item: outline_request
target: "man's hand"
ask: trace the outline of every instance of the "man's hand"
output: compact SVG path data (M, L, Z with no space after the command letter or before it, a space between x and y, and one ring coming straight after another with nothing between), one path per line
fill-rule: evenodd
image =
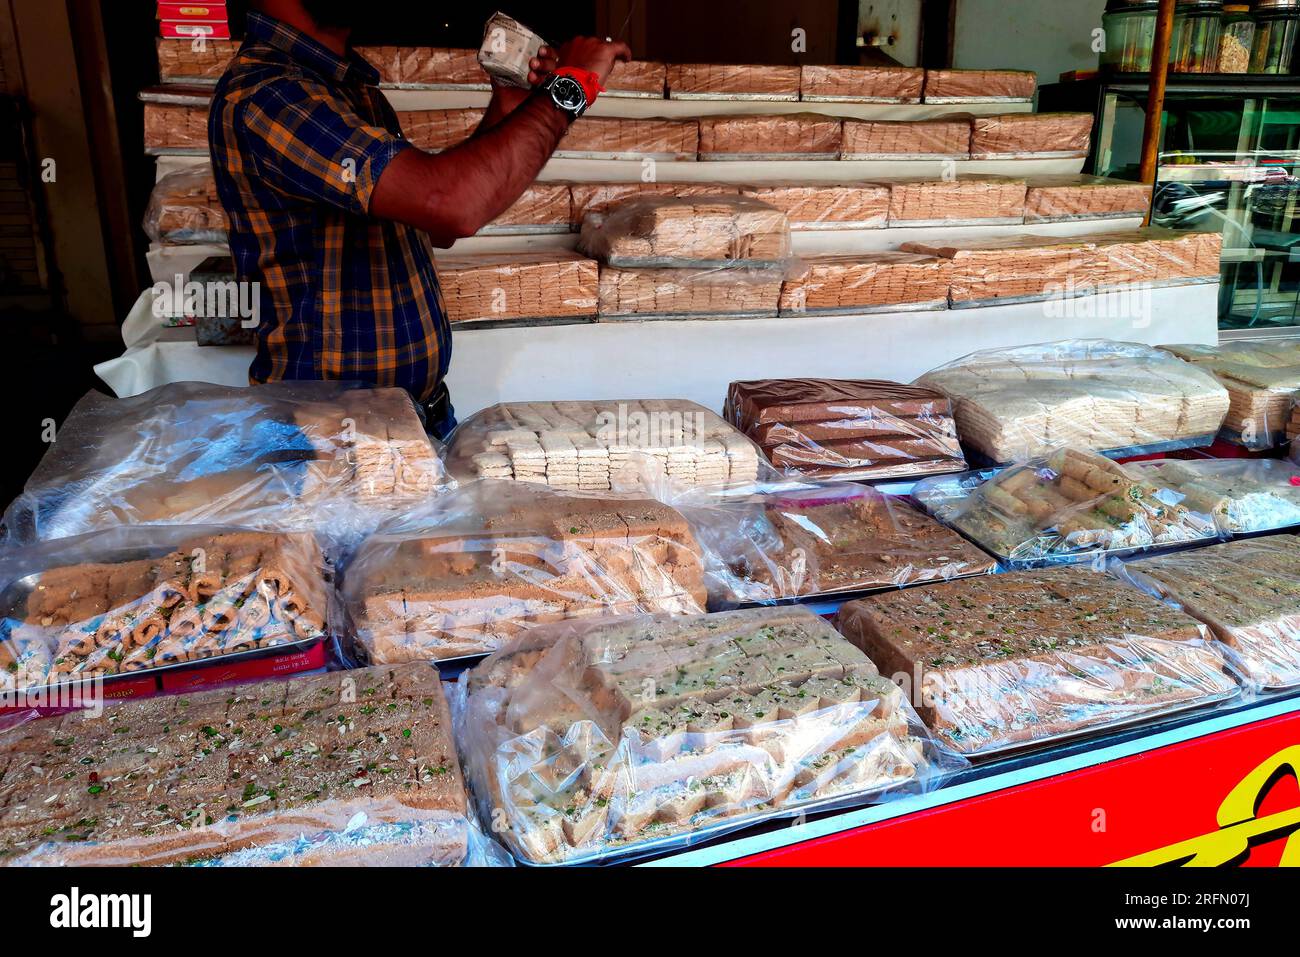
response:
M528 80L530 87L526 89L503 84L493 78L491 82L493 95L484 119L483 129L489 129L523 103L531 93L533 89L537 87L553 73L558 64L556 52L551 47L543 46L538 50L538 56L531 60Z
M598 75L603 86L616 62L625 62L631 59L631 51L628 45L621 41L609 41L591 37L575 37L561 46L558 55L559 66L575 67L593 72Z
M529 86L535 87L539 85L554 72L558 65L558 54L550 46L542 46L538 51L538 55L530 61L530 71L528 75Z

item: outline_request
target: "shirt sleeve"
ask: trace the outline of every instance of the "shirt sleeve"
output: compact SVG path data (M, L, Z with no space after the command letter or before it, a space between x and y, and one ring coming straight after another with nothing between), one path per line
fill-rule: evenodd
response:
M237 127L236 136L252 169L272 186L299 198L323 202L360 215L367 215L374 187L391 159L410 145L399 135L363 119L346 100L322 83L305 78L285 77L264 84L239 103L232 114Z

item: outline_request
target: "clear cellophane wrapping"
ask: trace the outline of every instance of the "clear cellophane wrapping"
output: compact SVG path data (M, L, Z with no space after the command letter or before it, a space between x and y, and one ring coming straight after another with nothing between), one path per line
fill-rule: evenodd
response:
M426 151L437 152L450 148L464 142L477 129L485 114L483 109L464 109L414 110L398 113L401 128L406 138L413 146Z
M1159 479L1091 451L1075 448L1062 448L1013 466L981 481L984 476L928 479L918 484L913 496L932 514L1008 564L1023 567L1084 561L1097 556L1215 541L1220 535L1213 517L1194 500L1164 485Z
M970 758L1063 741L1082 734L1156 719L1185 710L1233 701L1242 694L1233 669L1204 626L1160 601L1101 572L1075 568L1005 573L872 596L843 605L836 618L836 628L871 658L883 675L907 682L920 715L940 743Z
M805 65L801 67L800 98L807 101L828 100L909 104L922 102L925 71L919 68L856 66Z
M1214 346L1200 345L1165 345L1165 350L1212 373L1230 395L1230 406L1224 425L1225 439L1255 450L1267 450L1283 444L1288 440L1288 426L1296 396L1300 394L1300 344L1284 340L1243 340L1226 342Z
M668 64L666 71L668 95L673 99L687 97L798 101L800 89L800 70L799 66L691 64Z
M941 258L904 252L878 252L801 258L784 284L781 294L781 314L791 316L881 311L947 308L952 262Z
M847 160L902 159L967 159L970 153L971 128L968 120L880 121L879 120L844 120L841 158Z
M971 130L970 155L972 159L1030 158L1038 156L1087 157L1090 147L1093 116L1089 113L1015 113L995 116L974 117L970 120Z
M208 108L178 103L146 102L143 106L144 145L150 154L167 153L208 154Z
M1177 232L1153 227L1117 233L1095 233L1059 238L1032 236L998 237L952 243L913 241L902 244L902 250L952 259L953 267L950 301L954 308L990 302L1067 298L1130 286L1156 287L1218 280L1222 235L1208 232Z
M542 865L638 856L683 846L739 826L797 815L809 809L882 800L935 787L963 763L933 748L900 688L879 676L870 662L817 616L804 609L755 609L678 618L635 616L616 620L566 623L536 630L461 677L464 706L458 709L458 735L479 813L504 824L496 833L520 860Z
M619 202L603 214L588 215L583 223L578 250L610 266L621 268L717 268L786 266L792 258L792 241L788 219L783 211L750 197L722 195L699 197L671 197L639 196Z
M333 634L332 593L320 547L311 533L281 533L176 525L170 526L126 526L10 549L0 560L0 665L0 690L21 693L52 685L131 674L318 640Z
M354 382L285 382L241 388L200 383L173 383L130 398L114 399L93 391L82 398L58 430L57 438L3 518L8 540L15 543L61 538L119 525L225 524L272 530L317 530L326 537L344 539L363 533L390 511L421 500L448 484L439 451L425 433L413 402L405 390L365 388Z
M605 266L600 268L599 291L599 313L602 319L671 318L757 318L777 316L785 272L779 267L745 269L729 268L688 269L684 268L647 268L625 269Z
M374 663L454 658L496 651L530 628L566 619L646 613L687 614L706 611L702 555L689 526L678 511L643 496L564 492L537 484L482 480L467 485L387 525L363 544L347 566L343 591L365 657Z
M529 89L530 61L537 57L540 48L547 45L546 41L520 22L498 11L491 16L485 24L482 42L476 58L485 72L503 84L524 89Z
M508 857L486 839L472 818L452 736L452 723L437 672L423 664L319 674L179 695L132 700L56 717L27 720L0 735L8 766L5 779L7 801L0 813L0 863L38 866L320 866L509 865Z
M1145 184L1081 174L1074 174L1035 176L1029 179L1024 221L1031 223L1076 220L1138 217L1144 216L1150 208L1152 187Z
M228 221L217 193L211 166L203 165L190 169L178 170L161 177L152 190L145 213L143 227L151 241L170 244L222 244L227 241Z
M666 65L661 62L632 60L627 62L616 62L609 76L605 82L605 95L620 96L639 96L649 98L664 98L666 94Z
M370 46L357 48L357 52L380 72L380 85L387 87L418 89L488 89L490 85L489 77L478 62L478 51L473 49L400 46Z
M571 193L568 185L563 183L543 183L537 182L528 187L516 202L490 224L480 230L480 234L501 234L543 232L567 232L571 230L572 214Z
M730 488L724 496L707 489L691 489L673 497L672 503L690 523L702 548L711 609L808 597L879 590L995 572L997 562L953 532L900 499L857 484L776 479L757 482L745 490Z
M604 215L624 200L635 198L690 198L739 195L739 187L722 184L652 183L636 182L632 183L572 183L570 187L573 216L572 223L575 229L580 229L588 214Z
M559 489L596 492L656 483L661 479L684 485L719 485L752 482L758 477L761 454L757 447L713 412L691 401L675 399L613 399L499 404L469 416L454 432L447 452L451 471L467 479L492 478L547 484Z
M1037 78L1035 73L1027 71L1005 70L946 70L925 70L924 98L926 102L972 102L994 100L1032 100L1036 93Z
M1126 467L1145 482L1158 486L1179 497L1180 504L1211 517L1222 536L1234 536L1300 526L1300 468L1286 460L1253 458L1197 459L1163 459L1133 463Z
M1024 222L1027 186L1024 180L1007 177L970 175L949 179L928 178L896 180L890 184L889 223L890 227L909 226L1003 224L1016 224Z
M699 124L694 120L680 120L656 118L616 118L587 116L574 123L560 141L554 155L563 158L655 158L679 160L694 160L699 152L700 136Z
M888 222L890 202L890 189L889 185L868 183L847 185L804 183L750 185L741 189L742 194L773 206L785 213L793 230L863 229L884 227Z
M778 115L703 116L699 121L699 155L702 160L719 159L838 159L841 149L843 120L814 113L794 113Z
M159 77L163 83L197 83L214 84L226 70L239 48L239 40L204 38L203 43L179 42L173 39L159 37L156 41Z
M1061 445L1105 451L1164 445L1168 443L1206 444L1220 428L1228 407L1228 393L1207 373L1150 346L1099 339L1079 339L980 351L921 375L916 384L942 392L950 398L962 443L995 464L1036 458Z
M1290 534L1239 541L1114 566L1117 576L1168 601L1206 625L1253 688L1263 691L1277 691L1300 686L1300 538Z
M900 478L963 470L966 466L947 398L932 390L879 380L801 379L772 379L731 383L723 416L761 448L770 462L786 474L807 478L853 480Z
M597 313L598 267L596 261L571 252L559 250L515 253L449 253L437 257L437 271L451 323L591 318Z

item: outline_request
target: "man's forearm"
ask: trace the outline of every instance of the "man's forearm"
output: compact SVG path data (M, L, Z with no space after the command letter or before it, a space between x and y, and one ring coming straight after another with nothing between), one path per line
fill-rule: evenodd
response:
M400 221L428 231L436 245L446 246L463 236L472 235L511 206L536 178L568 128L569 120L544 93L535 93L495 126L435 156L409 149L395 157L380 178L370 202L370 215Z

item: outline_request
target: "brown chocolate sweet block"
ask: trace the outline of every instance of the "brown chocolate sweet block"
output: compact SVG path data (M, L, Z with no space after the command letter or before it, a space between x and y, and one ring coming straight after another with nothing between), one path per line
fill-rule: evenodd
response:
M513 503L485 516L475 529L408 539L394 545L386 541L363 547L357 565L363 579L346 587L361 641L371 662L380 663L444 658L492 651L534 625L571 618L636 613L693 613L703 611L707 602L699 547L685 519L672 508L650 500L583 497L533 493L513 487ZM574 459L574 480L578 481L578 463Z
M802 504L782 501L767 506L766 514L784 545L784 552L774 557L784 581L798 581L798 594L825 594L889 586L902 587L920 582L992 573L998 568L995 560L953 532L900 499L871 493L843 501ZM774 587L773 598L786 597L773 579L774 568L763 566L732 569L747 579ZM807 572L798 576L790 565L799 560L806 563Z
M666 71L668 94L671 99L686 97L782 100L795 101L799 99L800 81L800 70L799 66L686 64L669 64Z
M984 100L1031 100L1036 92L1037 77L1034 72L1009 70L947 70L926 70L924 96L926 102L972 102Z
M784 443L764 448L770 460L777 468L832 467L855 470L942 458L958 459L962 453L955 436L913 438L896 436L876 438L817 442L816 445Z
M56 866L137 866L209 861L250 866L281 864L460 864L469 840L466 791L452 738L451 720L436 669L421 664L330 673L214 690L109 704L100 715L84 711L30 722L6 734L7 768L0 797L0 863Z
M726 417L744 432L763 424L817 422L840 419L895 417L908 419L926 417L951 420L948 399L939 391L883 380L861 380L795 378L741 381L731 383L728 391Z
M922 590L882 594L846 604L835 619L838 630L869 655L885 676L907 676L923 720L949 745L967 754L984 754L1079 734L1094 728L1153 717L1164 712L1225 699L1239 693L1236 683L1225 671L1221 653L1207 642L1204 627L1160 601L1107 576L1073 569L1015 573L931 585Z
M971 128L968 120L953 120L882 121L849 119L844 121L842 159L864 159L910 157L967 158L971 149Z
M801 69L800 96L804 100L887 102L892 103L920 103L923 92L925 70L918 68L896 67L804 65Z
M843 121L811 112L779 115L706 116L699 120L699 153L702 158L736 156L782 156L837 157L841 149Z
M881 414L874 410L861 410L870 413L859 417L830 420L818 422L780 423L756 426L747 434L763 448L772 448L785 444L795 445L828 442L915 437L933 437L939 440L956 442L956 436L951 419L925 417L909 418Z

